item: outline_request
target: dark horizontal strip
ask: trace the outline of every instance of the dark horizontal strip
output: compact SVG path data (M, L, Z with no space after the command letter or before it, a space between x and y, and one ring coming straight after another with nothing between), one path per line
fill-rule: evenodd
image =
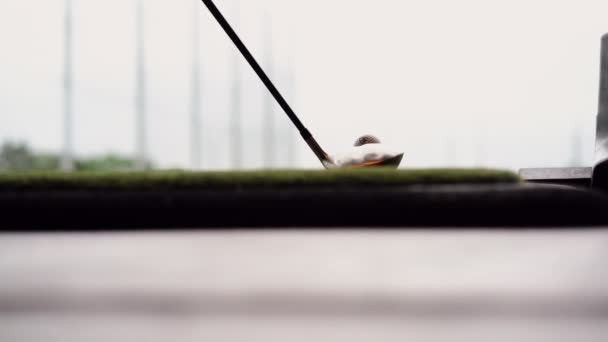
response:
M469 227L557 227L608 224L607 197L602 194L568 187L513 184L473 185L350 187L317 186L304 188L283 187L279 189L255 188L230 190L90 191L0 191L0 228L5 231L25 231L146 229L197 228L221 228L336 227Z

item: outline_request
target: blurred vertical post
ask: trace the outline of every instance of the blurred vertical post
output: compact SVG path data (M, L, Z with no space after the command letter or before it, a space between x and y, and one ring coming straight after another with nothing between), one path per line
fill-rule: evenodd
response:
M274 161L276 148L275 150L274 104L272 96L268 93L264 91L264 107L263 134L262 132L264 156L263 158L265 167L270 168L274 167L275 161ZM273 75L273 45L272 24L270 15L266 12L264 16L263 30L265 45L265 61L267 73L271 79Z
M73 170L73 148L72 144L73 126L73 90L72 67L73 50L72 41L72 0L65 0L64 35L64 84L63 89L64 95L63 142L63 150L61 158L61 169L65 171L69 171Z
M288 53L287 67L288 77L287 83L288 89L288 95L294 108L297 107L296 69L295 65L296 43L296 33L292 26L290 37L290 41ZM287 158L288 166L292 168L296 166L297 160L297 148L296 141L299 141L299 135L296 130L290 127L287 133L286 139L287 141Z
M478 120L480 128L482 129L478 129L478 134L476 135L472 134L475 156L475 165L478 167L484 167L486 164L486 144L488 143L487 132L487 127L484 119Z
M231 120L230 127L232 167L238 169L242 168L242 141L241 137L242 133L241 128L241 86L240 63L240 55L237 53L233 53L233 73L231 103L232 108L231 113ZM233 5L234 18L235 26L238 26L240 15L240 5L239 0L234 0Z
M571 148L572 148L571 153L570 160L567 166L575 167L579 167L583 166L583 133L582 124L576 123L574 127L571 139L572 139Z
M191 117L190 128L191 161L193 169L201 169L201 163L202 143L200 109L201 105L200 94L201 89L200 64L200 29L199 25L200 7L201 5L199 0L191 0L193 5L192 14L192 59L191 82L191 94L190 113Z
M458 140L455 136L444 138L445 145L444 147L445 157L445 166L454 167L458 164L458 148L457 143L458 145Z
M144 38L144 12L142 0L137 0L136 5L136 92L135 96L136 124L136 168L142 170L146 168L146 100L145 77Z

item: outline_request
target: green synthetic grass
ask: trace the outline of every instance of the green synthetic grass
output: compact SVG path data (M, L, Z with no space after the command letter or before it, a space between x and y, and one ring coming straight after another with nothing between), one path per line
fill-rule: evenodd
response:
M400 170L376 168L377 169L323 170L272 170L250 171L200 172L178 171L118 172L88 172L66 173L56 172L0 173L0 191L5 190L105 190L109 189L126 190L201 189L226 189L255 188L263 187L268 188L288 186L293 187L366 185L364 186L450 184L517 183L520 179L515 173L508 171L484 169L420 169Z

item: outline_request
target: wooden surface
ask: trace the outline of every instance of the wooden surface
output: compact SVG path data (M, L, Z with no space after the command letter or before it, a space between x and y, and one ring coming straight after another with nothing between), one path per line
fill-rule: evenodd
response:
M41 234L0 234L0 341L9 341L312 341L324 340L339 341L605 341L608 337L608 230L572 230L551 231L369 231L365 230L317 231L258 231L151 233Z

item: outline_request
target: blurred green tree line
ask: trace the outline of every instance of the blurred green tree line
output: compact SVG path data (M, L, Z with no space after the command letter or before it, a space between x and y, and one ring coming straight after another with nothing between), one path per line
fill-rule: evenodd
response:
M0 148L0 171L55 171L60 170L60 155L56 153L46 153L33 151L27 144L15 142L4 142ZM136 164L135 159L115 154L105 154L107 155L83 158L75 158L74 163L74 167L75 171L97 171L120 170L130 170L134 169ZM150 169L152 163L147 163Z

